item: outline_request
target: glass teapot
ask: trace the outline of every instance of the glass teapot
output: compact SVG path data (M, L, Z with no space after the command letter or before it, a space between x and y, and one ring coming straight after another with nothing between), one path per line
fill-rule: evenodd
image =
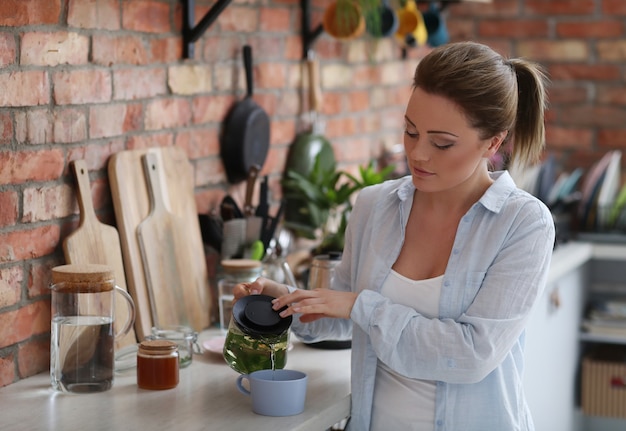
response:
M230 367L239 373L248 374L254 371L266 369L282 369L286 365L289 340L289 328L292 322L292 315L285 318L280 317L279 311L273 310L271 301L275 298L265 295L249 295L238 300L234 306L223 350L223 356Z

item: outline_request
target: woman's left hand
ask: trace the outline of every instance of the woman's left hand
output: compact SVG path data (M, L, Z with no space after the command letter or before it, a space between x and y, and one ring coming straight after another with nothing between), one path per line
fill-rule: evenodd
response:
M325 317L344 318L348 319L358 294L351 292L341 292L325 288L310 290L303 290L299 289L289 294L281 296L273 300L273 309L278 310L286 306L287 308L280 313L283 318L297 313L302 313L300 320L305 323L310 322Z

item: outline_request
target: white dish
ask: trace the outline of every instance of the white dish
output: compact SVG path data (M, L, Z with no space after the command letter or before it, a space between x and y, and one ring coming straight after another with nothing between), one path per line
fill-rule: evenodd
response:
M621 161L622 153L618 150L613 151L611 159L606 170L606 175L598 196L598 221L601 228L609 227L609 217L612 205L614 204L620 185Z
M203 341L202 345L204 350L216 354L222 354L226 336L219 336Z
M562 172L558 177L551 188L546 201L546 204L550 207L555 204L558 200L559 195L560 191L566 183L568 179L570 174L566 172Z
M558 194L557 201L566 199L569 196L576 191L576 186L577 188L578 183L582 176L584 171L582 168L578 167L569 175Z
M600 184L603 179L601 177L605 172L613 156L613 152L609 151L597 162L593 165L585 178L583 182L582 189L581 214L583 214L587 208L591 206L594 192L598 193Z
M133 344L125 347L115 352L115 372L121 372L136 367L138 346L137 344Z

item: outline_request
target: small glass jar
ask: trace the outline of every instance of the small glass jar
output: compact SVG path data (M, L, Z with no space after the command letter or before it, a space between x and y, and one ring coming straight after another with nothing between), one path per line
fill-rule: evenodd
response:
M197 342L197 333L189 326L179 326L151 327L151 334L145 339L150 340L160 339L173 341L178 344L179 364L179 368L185 368L192 363L194 346Z
M170 389L176 387L179 382L179 358L178 347L175 342L167 340L158 339L156 340L145 340L140 343L137 355L137 383L139 387L143 389L158 390Z
M261 275L262 265L260 261L248 259L229 259L221 261L221 275L218 284L218 298L219 304L220 326L221 330L225 333L228 329L232 313L232 305L234 298L233 290L236 285L241 283L254 281Z

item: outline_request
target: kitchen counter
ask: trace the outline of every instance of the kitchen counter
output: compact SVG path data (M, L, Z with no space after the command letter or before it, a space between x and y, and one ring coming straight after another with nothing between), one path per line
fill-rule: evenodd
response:
M148 430L152 431L163 430L279 430L322 431L341 421L349 415L350 403L350 350L322 350L308 347L293 338L294 348L288 353L287 368L303 371L309 375L305 411L297 416L281 417L266 417L251 412L251 399L237 391L235 384L238 373L229 368L219 354L207 352L202 355L195 355L191 366L180 370L180 383L176 388L163 391L140 390L136 384L136 372L134 368L116 374L113 388L105 392L90 394L72 394L56 392L51 388L49 372L45 372L0 389L0 429L39 430ZM200 333L199 342L218 335L218 331L211 330Z
M547 282L550 284L559 279L566 274L593 259L620 260L626 260L625 244L619 244L595 243L580 242L572 241L559 246L554 250Z
M350 350L320 350L305 346L294 338L294 349L288 353L287 368L305 371L309 377L305 410L301 415L274 418L257 415L251 411L251 400L236 389L235 382L238 374L226 365L221 355L208 352L202 355L194 355L193 364L180 371L180 383L176 388L164 391L150 391L138 389L135 368L117 374L112 390L93 394L69 394L52 391L48 371L0 389L0 429L39 430L44 429L70 431L79 429L100 430L196 430L298 430L324 431L349 416L350 402ZM593 258L626 260L623 246L571 242L556 248L547 284L552 284ZM218 330L208 330L199 335L200 342L220 334Z

